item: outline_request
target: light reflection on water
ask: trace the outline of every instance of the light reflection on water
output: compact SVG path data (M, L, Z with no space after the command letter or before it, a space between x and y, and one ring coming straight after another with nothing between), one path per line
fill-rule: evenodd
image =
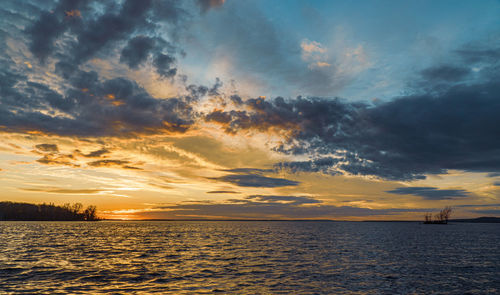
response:
M471 294L500 293L500 226L495 224L450 224L446 226L409 223L301 222L198 222L191 221L157 222L0 222L0 293L87 294L111 293L116 294L148 294L152 293L171 294L293 294Z

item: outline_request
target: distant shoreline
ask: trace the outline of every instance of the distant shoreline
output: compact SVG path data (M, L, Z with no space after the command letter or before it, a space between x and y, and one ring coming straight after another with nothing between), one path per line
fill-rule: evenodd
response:
M324 219L320 220L308 219L130 219L126 220L122 219L102 219L102 221L199 221L218 221L216 222L224 221L228 222L232 221L245 222L378 222L401 223L422 223L422 221L412 220L364 220L360 221L342 220L334 220ZM480 218L466 219L452 219L448 221L451 223L500 223L500 217L478 217Z
M332 220L324 219L320 220L308 219L237 219L99 219L94 221L113 221L126 222L135 221L139 222L154 221L173 221L180 222L184 221L201 222L361 222L366 223L370 222L383 223L422 223L422 221L414 220L363 220L359 221L343 220ZM478 217L480 218L468 219L459 219L449 220L449 223L500 223L500 217ZM85 220L48 220L8 219L10 220L0 219L0 222L5 221L28 222L79 222Z

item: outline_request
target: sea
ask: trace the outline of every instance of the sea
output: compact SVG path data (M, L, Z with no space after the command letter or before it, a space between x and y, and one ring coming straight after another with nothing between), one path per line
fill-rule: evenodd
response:
M500 294L500 224L451 223L447 225L426 225L415 222L340 222L318 221L101 221L97 222L0 222L0 294Z

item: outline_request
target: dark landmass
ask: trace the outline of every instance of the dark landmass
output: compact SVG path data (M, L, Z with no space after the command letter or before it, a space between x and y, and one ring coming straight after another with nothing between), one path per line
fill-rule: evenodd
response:
M358 221L340 220L318 219L196 219L190 218L192 219L101 219L107 221L221 221L256 222L368 222L391 223L422 223L422 221L414 220L368 220ZM450 219L449 222L479 223L500 223L500 218L496 217L479 217L481 218L469 219Z
M69 204L69 203L59 206L52 204L34 204L14 202L0 202L0 221L95 221L99 220L96 214L96 206L88 206L84 211L81 203Z
M453 222L472 223L500 223L500 218L498 217L478 217L480 218L468 219L451 219L447 221L451 223ZM412 221L392 220L366 220L362 222L415 222L422 223L422 221ZM443 223L428 223L431 224L445 224Z
M361 222L388 222L405 223L411 223L420 222L422 221L408 220L365 220Z
M451 222L457 222L476 223L500 223L500 218L498 217L478 217L480 218L470 219L453 219L449 221Z
M264 222L340 222L344 222L340 220L332 220L324 219L320 220L314 219L101 219L107 221L238 221L242 221L249 222L253 221Z

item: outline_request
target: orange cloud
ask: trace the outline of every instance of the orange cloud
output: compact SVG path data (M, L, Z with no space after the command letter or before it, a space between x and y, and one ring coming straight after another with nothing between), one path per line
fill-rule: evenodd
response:
M65 14L67 18L81 17L81 12L78 10L72 10L70 11L65 11Z

